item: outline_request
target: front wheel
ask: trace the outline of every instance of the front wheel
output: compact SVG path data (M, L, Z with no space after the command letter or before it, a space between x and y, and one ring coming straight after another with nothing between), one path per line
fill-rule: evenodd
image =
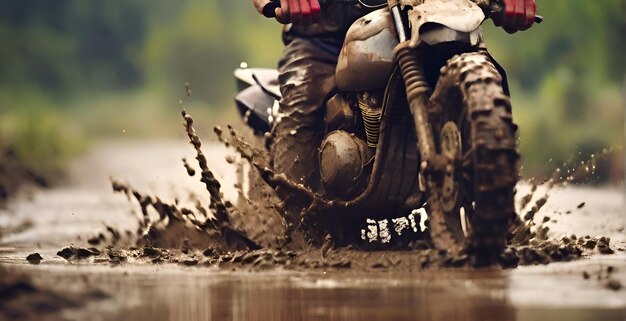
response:
M440 154L446 157L450 164L439 181L438 210L442 214L446 227L457 243L464 244L466 250L475 260L477 265L486 265L496 263L505 247L508 228L511 218L515 215L514 200L515 186L518 180L518 155L516 140L516 126L513 122L509 97L505 94L502 84L502 77L486 53L473 52L458 55L450 59L441 72L439 80L431 98L431 105L440 117L433 127L434 138Z

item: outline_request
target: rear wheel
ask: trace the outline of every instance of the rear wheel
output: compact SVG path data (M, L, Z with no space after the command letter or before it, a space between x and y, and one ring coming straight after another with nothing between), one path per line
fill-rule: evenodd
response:
M445 226L456 242L464 244L466 250L475 260L477 265L491 264L498 260L506 245L506 238L510 219L515 215L514 202L515 186L518 180L518 155L516 143L516 126L513 122L509 97L504 93L501 76L487 55L480 52L473 52L452 57L443 69L437 85L431 99L432 105L441 117L437 127L433 131L440 153L450 161L439 185L439 209L442 213Z

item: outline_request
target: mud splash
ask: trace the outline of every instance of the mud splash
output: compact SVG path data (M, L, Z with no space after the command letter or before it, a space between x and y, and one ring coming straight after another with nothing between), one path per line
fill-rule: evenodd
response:
M193 127L193 118L183 110L182 114L189 140L196 152L196 158L200 171L200 181L204 183L210 197L208 208L198 199L195 208L182 207L177 204L169 204L154 196L145 195L134 189L130 185L112 179L113 190L124 194L129 198L134 198L140 205L142 217L139 223L137 246L152 246L163 248L180 247L184 245L189 248L205 248L210 247L225 250L252 250L261 248L258 244L247 237L247 233L233 226L233 215L236 210L230 202L224 200L220 190L221 186L213 173L208 167L206 158L201 149L202 144ZM183 163L190 177L195 175L195 171L185 160ZM158 215L157 219L152 219L149 213L149 209L154 210Z
M523 245L528 245L531 240L544 241L548 241L550 228L545 224L551 221L551 217L546 214L538 224L534 218L548 202L550 197L550 193L556 188L561 188L566 187L571 184L577 184L581 182L588 182L592 180L597 170L597 163L602 161L611 156L615 149L611 148L605 149L599 153L589 155L588 159L577 162L573 160L573 158L556 168L552 176L539 183L534 183L534 179L530 181L532 184L529 192L519 198L517 214L513 219L509 238L510 244L514 246ZM570 214L573 210L581 210L585 205L584 201L576 205L572 204L572 209L565 212L564 214ZM576 236L574 234L571 239L576 240ZM552 214L563 214L559 211Z
M384 246L376 247L377 251L362 251L351 246L336 248L316 215L323 209L334 204L302 185L291 182L285 176L271 170L266 152L250 144L229 125L226 134L219 126L213 129L219 141L236 151L239 157L228 156L227 161L237 167L240 173L247 164L253 177L246 193L240 182L237 186L241 200L236 205L224 199L219 182L209 167L206 157L202 151L202 144L193 126L193 118L182 108L185 131L196 154L196 165L182 159L185 171L192 178L198 174L208 193L208 200L193 194L188 197L196 201L193 206L183 206L177 201L169 203L156 196L146 194L119 180L111 179L113 190L138 203L141 214L138 218L139 227L136 231L123 233L111 227L88 240L91 248L65 248L57 254L69 260L91 260L95 263L121 264L127 262L150 263L173 263L188 266L206 266L229 268L261 269L279 267L294 269L397 269L408 270L443 267L466 267L471 260L465 255L452 257L448 252L434 250L428 238L404 244L399 252ZM528 194L520 198L518 210L510 230L509 246L502 256L502 266L507 267L574 260L593 253L611 254L609 238L577 237L573 235L559 240L549 239L549 228L545 226L546 220L536 223L535 216L548 201L550 190L576 180L584 172L594 171L596 157L586 163L564 165L566 176L558 169L552 177L539 184L533 185ZM276 191L282 189L296 195L309 205L295 212L287 207L277 196ZM186 92L189 98L191 93L187 85Z
M204 205L197 195L195 207L191 208L164 202L158 197L144 194L125 183L112 179L112 189L137 202L141 211L138 229L135 234L121 233L107 226L107 232L90 239L90 243L106 244L103 250L92 248L69 248L59 252L69 260L92 260L96 263L120 264L125 262L148 263L169 263L187 266L199 266L225 268L239 268L255 270L281 267L289 269L333 269L374 270L389 269L410 271L419 269L468 266L469 260L468 256L452 257L447 252L433 250L428 240L413 242L401 251L378 250L374 252L362 251L351 247L335 248L327 236L321 248L295 242L289 235L295 228L288 228L289 220L282 205L267 186L253 190L266 189L257 196L266 205L264 209L250 197L236 206L223 199L219 183L207 165L206 158L201 150L201 143L193 128L193 119L184 110L182 113L190 142L195 150L201 179L209 193L209 206ZM574 260L593 253L611 254L610 239L573 236L556 240L549 239L545 222L535 223L535 215L548 202L548 192L537 197L538 190L555 187L563 182L551 178L542 185L533 186L528 194L520 199L520 212L524 216L518 216L510 234L510 246L502 256L502 266L508 267ZM214 129L219 140L238 151L242 158L241 162L249 162L262 178L268 179L272 188L295 187L285 177L269 171L263 153L248 143L229 126L230 138L225 138L220 128ZM183 164L189 176L195 176L196 170L185 160ZM310 193L302 187L301 193ZM269 220L274 229L268 229ZM267 206L275 202L279 205Z

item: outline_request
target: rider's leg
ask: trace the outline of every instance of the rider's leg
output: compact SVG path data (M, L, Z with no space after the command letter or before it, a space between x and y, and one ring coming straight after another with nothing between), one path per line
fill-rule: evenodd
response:
M323 123L324 103L334 86L334 76L337 56L331 52L322 49L316 44L310 40L302 38L295 38L286 45L283 57L279 63L279 79L282 98L280 102L280 111L283 115L280 121L276 123L272 131L270 148L273 166L276 172L283 173L290 179L316 189L319 183L318 150L322 140L324 127Z

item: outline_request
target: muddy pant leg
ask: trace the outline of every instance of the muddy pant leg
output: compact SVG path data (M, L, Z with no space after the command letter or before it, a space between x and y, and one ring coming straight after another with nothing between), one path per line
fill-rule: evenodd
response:
M337 57L329 52L322 50L308 39L296 38L286 45L283 57L279 63L279 79L282 98L280 102L280 111L283 115L279 121L272 130L272 143L270 147L274 169L280 173L285 173L287 177L299 183L303 183L315 189L319 183L318 151L323 135L323 124L324 102L334 86L334 76Z

